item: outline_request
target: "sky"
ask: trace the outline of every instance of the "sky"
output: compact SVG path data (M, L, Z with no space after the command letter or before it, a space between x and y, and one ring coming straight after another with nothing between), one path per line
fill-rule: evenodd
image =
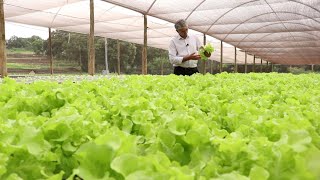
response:
M22 24L17 23L9 22L6 21L5 27L6 31L6 38L7 40L14 36L26 38L30 37L34 35L40 36L43 39L47 39L49 35L48 34L48 28L39 27L37 26L33 26Z

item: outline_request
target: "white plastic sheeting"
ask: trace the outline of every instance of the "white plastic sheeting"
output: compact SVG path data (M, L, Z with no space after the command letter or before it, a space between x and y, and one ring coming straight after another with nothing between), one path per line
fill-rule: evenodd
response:
M224 63L234 63L234 46L240 49L237 53L237 63L242 64L245 60L244 51L271 62L282 64L320 64L320 0L222 0L218 1L206 0L95 0L95 35L105 37L118 39L141 44L143 43L143 14L148 14L148 46L167 49L170 38L176 34L172 23L180 19L187 19L190 29L196 30L189 32L197 35L202 42L203 34L207 34L207 42L211 42L217 50L210 58L220 62L220 40L232 45L224 45L223 58ZM89 0L4 0L5 20L14 22L82 33L89 33ZM252 56L248 56L248 64L253 62Z

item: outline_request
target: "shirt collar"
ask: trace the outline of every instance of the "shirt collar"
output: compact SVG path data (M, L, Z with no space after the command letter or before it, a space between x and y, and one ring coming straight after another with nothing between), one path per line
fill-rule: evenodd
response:
M180 40L185 40L179 35L177 35L177 38ZM187 35L186 39L190 38L189 37L189 35Z

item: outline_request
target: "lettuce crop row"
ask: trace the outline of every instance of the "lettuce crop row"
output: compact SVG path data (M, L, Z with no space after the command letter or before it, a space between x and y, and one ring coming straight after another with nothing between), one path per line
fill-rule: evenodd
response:
M0 85L0 179L84 179L88 180L101 179L200 179L320 179L320 76L316 74L301 75L281 74L231 74L223 73L218 75L195 75L190 77L168 76L128 76L121 78L100 79L93 81L84 81L78 82L66 81L60 84L56 82L37 81L27 85L7 78Z

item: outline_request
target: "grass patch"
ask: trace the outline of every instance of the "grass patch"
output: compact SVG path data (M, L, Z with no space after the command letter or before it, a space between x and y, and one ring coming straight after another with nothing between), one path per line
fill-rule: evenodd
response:
M34 54L34 52L30 50L28 50L24 48L14 48L10 49L7 49L7 54Z
M81 66L76 62L71 62L59 60L53 60L54 67L59 68L77 68Z
M48 69L50 68L50 64L38 63L7 63L7 67L9 68L20 69ZM54 61L53 64L53 68L57 68L61 69L66 68L74 68L81 69L81 68L77 63L73 62L64 62Z
M7 63L7 67L9 68L20 69L38 69L49 68L49 65L34 64L20 63Z

